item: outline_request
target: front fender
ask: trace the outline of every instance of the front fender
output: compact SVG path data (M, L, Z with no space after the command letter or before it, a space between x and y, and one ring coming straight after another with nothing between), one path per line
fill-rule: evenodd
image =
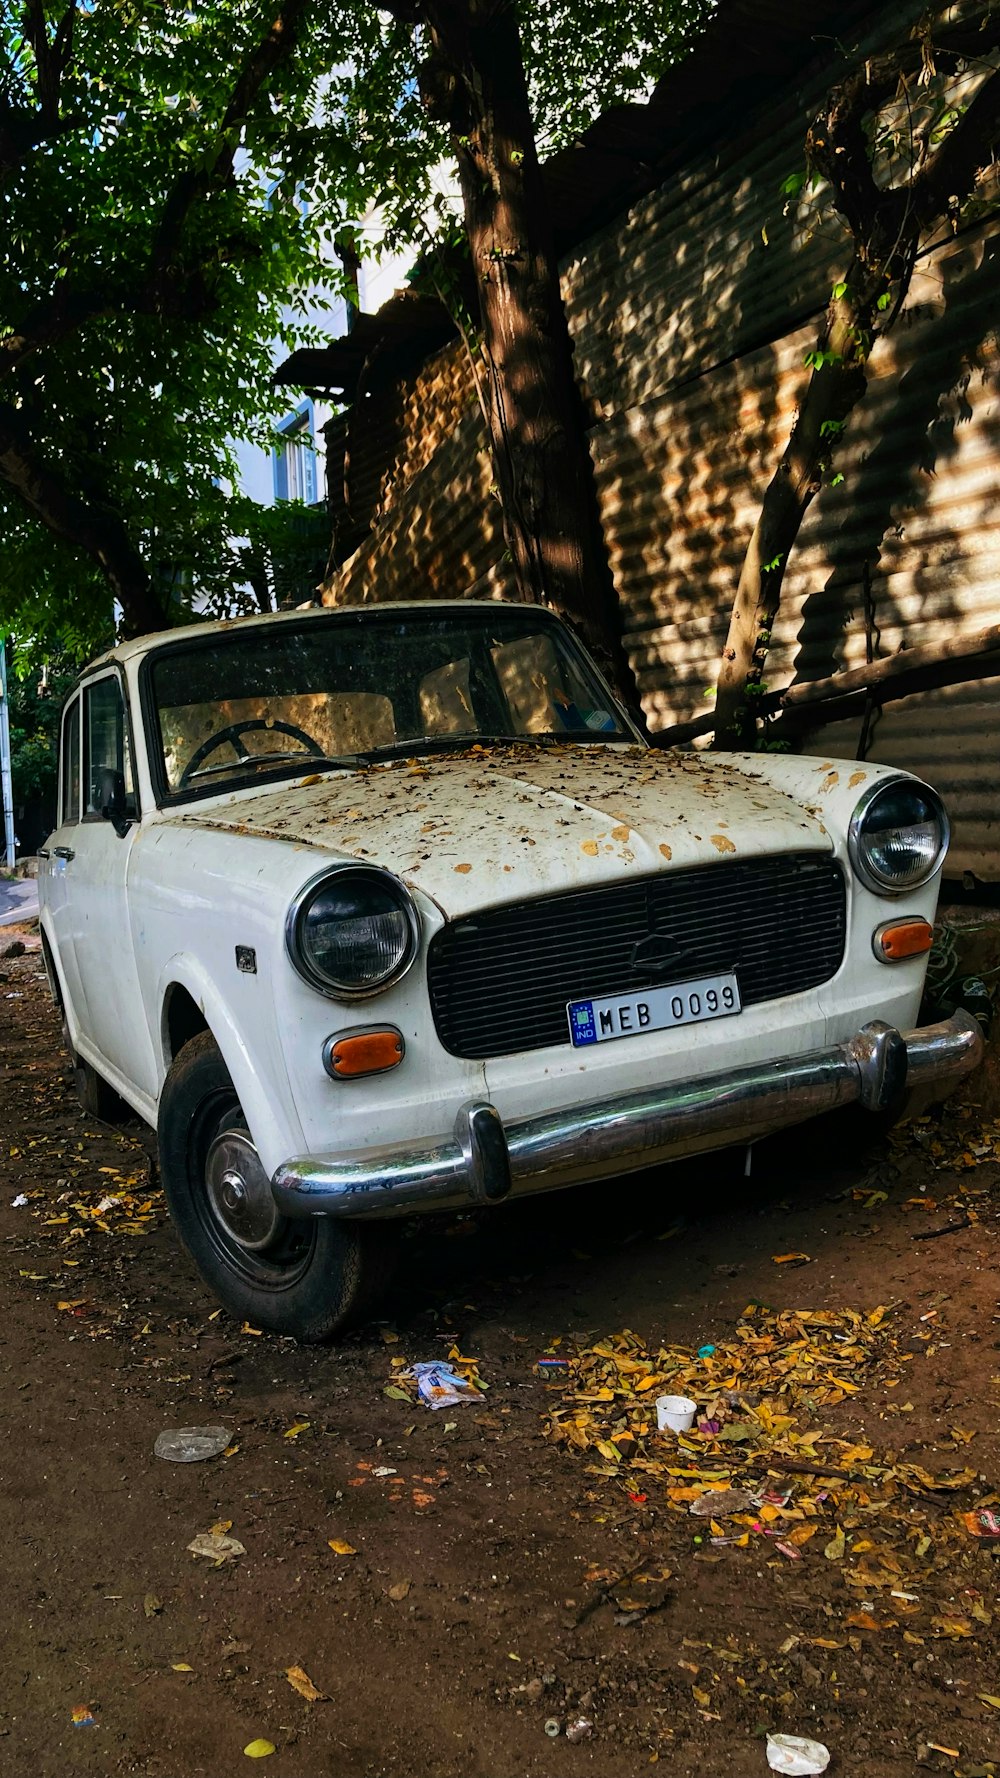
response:
M271 1173L289 1153L297 1152L305 1140L294 1108L285 1061L276 1034L273 1010L268 996L267 1017L260 1006L230 1004L205 966L188 954L175 954L163 967L157 985L157 1004L160 1010L158 1044L160 1067L160 1091L171 1061L168 1023L169 994L174 987L184 988L200 1010L224 1060L265 1170ZM264 991L261 978L242 977L238 979L237 988L247 1000L255 987L258 994Z

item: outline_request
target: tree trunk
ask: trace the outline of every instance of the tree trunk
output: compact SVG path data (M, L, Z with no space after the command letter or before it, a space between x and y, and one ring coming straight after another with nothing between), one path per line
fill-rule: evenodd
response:
M814 371L787 446L767 488L742 568L720 670L716 695L714 748L723 749L753 748L756 730L757 706L763 687L763 674L774 621L778 612L785 567L809 505L821 486L834 438L865 391L868 384L864 362L850 354L848 339L858 331L859 321L853 305L842 299L827 338L835 360Z
M488 424L505 533L520 598L553 607L579 630L629 708L639 712L638 690L622 643L621 615L604 544L593 474L536 149L513 0L426 0L418 7L431 32L434 54L421 83L426 103L449 124L459 166L467 231L481 310Z
M830 183L832 202L852 233L854 258L846 278L833 289L817 351L809 356L814 368L789 444L767 489L740 576L717 686L714 748L753 747L772 626L778 610L785 569L808 506L822 484L845 421L867 388L867 364L875 338L890 329L907 296L921 234L944 220L956 223L962 201L974 192L980 172L989 165L1000 133L1000 73L992 71L959 111L947 110L937 121L947 132L927 158L915 136L911 140L911 174L900 183L879 183L874 165L881 109L933 70L934 46L925 21L912 30L905 44L882 56L868 59L829 95L825 111L814 122L805 139L807 164ZM954 60L995 48L1000 26L991 16L978 33L978 50L966 42L963 24L944 26L939 46Z
M54 470L36 455L22 417L12 409L0 407L0 475L29 511L55 535L91 558L104 573L111 591L122 609L122 633L129 637L168 626L168 618L153 589L145 564L132 542L120 514L96 501L87 501L65 487Z

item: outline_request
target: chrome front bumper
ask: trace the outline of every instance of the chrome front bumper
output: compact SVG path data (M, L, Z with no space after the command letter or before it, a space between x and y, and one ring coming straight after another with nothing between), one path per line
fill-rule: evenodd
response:
M983 1043L980 1026L961 1010L950 1020L904 1033L875 1020L844 1043L797 1058L770 1061L697 1080L661 1085L505 1125L491 1103L475 1100L460 1108L452 1137L438 1142L292 1159L276 1170L271 1183L277 1205L288 1216L366 1217L497 1203L505 1198L632 1172L660 1161L754 1139L856 1100L870 1110L886 1109L906 1094L931 1086L943 1096L981 1060Z

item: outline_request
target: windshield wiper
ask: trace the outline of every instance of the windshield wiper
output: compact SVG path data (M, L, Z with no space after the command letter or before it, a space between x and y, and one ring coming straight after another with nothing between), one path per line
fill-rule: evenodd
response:
M479 732L459 733L453 732L448 734L408 738L361 751L351 757L365 766L394 757L419 756L426 753L468 749L475 745L483 747L531 744L535 737L523 736L484 734Z
M518 735L504 734L460 733L406 739L361 751L352 757L352 762L366 766L396 757L418 757L425 753L467 750L475 745L485 750L494 747L514 748L518 747L535 748L628 742L633 738L620 730L610 731L571 730L564 732L547 732Z

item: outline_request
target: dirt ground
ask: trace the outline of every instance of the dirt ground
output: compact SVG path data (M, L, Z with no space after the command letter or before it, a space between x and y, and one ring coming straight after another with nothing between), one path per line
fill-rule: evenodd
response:
M247 1746L272 1743L260 1769L280 1778L626 1777L657 1763L673 1778L754 1778L767 1773L766 1732L813 1736L831 1749L830 1773L900 1778L918 1771L1000 1773L1000 1666L996 1652L996 1543L971 1537L961 1519L999 1484L997 1285L1000 1132L953 1108L913 1139L860 1159L847 1134L808 1131L757 1158L749 1182L723 1157L616 1186L503 1209L488 1220L425 1224L408 1240L404 1279L385 1315L334 1349L311 1350L239 1327L217 1310L165 1221L143 1129L89 1123L76 1107L31 933L25 955L0 961L0 1259L6 1305L1 1334L4 1637L0 1682L0 1770L11 1778L123 1773L155 1778L226 1778L247 1770ZM688 1370L752 1336L748 1303L818 1315L800 1324L844 1357L797 1406L777 1462L720 1444L773 1504L713 1527L680 1497L701 1490L707 1432L680 1446L639 1430L649 1468L626 1467L627 1431L597 1453L587 1427L607 1409L592 1368L619 1364L606 1338L631 1328L635 1377L660 1345L686 1349ZM455 1348L478 1361L482 1402L435 1413L409 1399L401 1372ZM231 1430L230 1454L189 1466L157 1460L153 1442L163 1428L212 1422ZM187 1550L194 1536L226 1522L246 1553L218 1567ZM837 1385L857 1347L844 1311L855 1309L866 1346L852 1385ZM583 1426L576 1443L545 1436L552 1415ZM791 1351L768 1335L753 1346L759 1368ZM323 1696L308 1702L286 1676L296 1666ZM564 1731L581 1717L592 1727L573 1743ZM540 1356L570 1360L539 1374Z

